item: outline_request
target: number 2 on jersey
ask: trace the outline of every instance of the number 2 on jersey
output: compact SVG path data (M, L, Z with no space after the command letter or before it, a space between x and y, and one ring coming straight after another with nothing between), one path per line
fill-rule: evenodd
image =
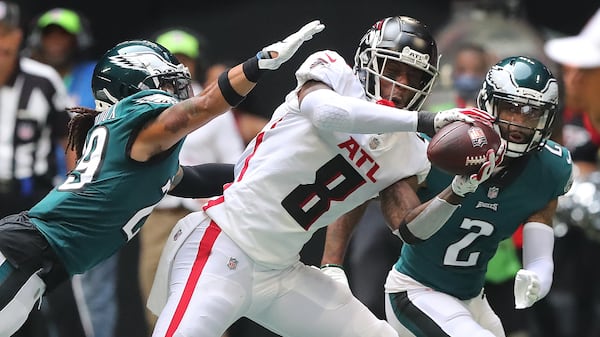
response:
M478 251L469 253L468 250L469 246L480 236L489 236L493 234L494 226L490 223L479 220L467 219L465 218L460 227L467 230L471 230L462 239L448 246L444 258L444 265L467 267L476 265L480 254L482 254ZM460 256L464 256L468 252L466 259ZM478 232L473 230L479 228Z

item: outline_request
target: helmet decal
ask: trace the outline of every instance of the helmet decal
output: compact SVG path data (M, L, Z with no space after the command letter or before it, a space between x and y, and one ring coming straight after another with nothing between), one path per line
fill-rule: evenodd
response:
M491 68L486 75L482 88L479 93L477 100L479 108L483 109L497 118L497 122L508 145L506 155L508 157L519 157L531 151L542 149L552 132L552 125L557 109L559 93L557 81L548 69L539 61L529 57L519 56L514 56L503 59ZM501 113L511 114L510 120L502 118Z
M151 75L155 75L165 71L160 70L162 69L152 67L153 64L163 64L172 66L173 68L177 67L163 58L159 55L154 53L139 52L137 53L131 53L115 55L109 57L109 61L115 65L124 68L138 70L142 71L147 70Z
M96 101L97 110L104 110L118 101L142 90L155 89L171 92L178 100L188 98L191 94L191 75L188 69L182 64L165 48L153 42L142 40L134 40L120 43L105 53L97 63L92 80L92 88Z
M394 102L396 107L416 110L420 109L431 90L438 74L438 64L439 60L436 43L425 25L412 18L404 16L396 16L377 21L362 37L355 55L354 71L363 85L367 97L373 101L384 99ZM410 75L403 75L407 78L400 82L397 77L404 71ZM384 86L391 89L383 90Z

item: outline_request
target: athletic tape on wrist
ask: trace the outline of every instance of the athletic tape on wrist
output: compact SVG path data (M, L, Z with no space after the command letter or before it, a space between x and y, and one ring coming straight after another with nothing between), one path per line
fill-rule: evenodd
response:
M435 113L427 112L423 111L419 111L418 114L417 131L420 132L424 133L432 138L435 133L434 120L435 122Z
M254 83L257 83L258 81L262 76L265 72L265 70L259 68L258 64L259 58L256 56L253 57L245 61L242 65L243 71L245 75L248 80Z
M224 98L230 106L235 107L245 99L245 96L238 94L232 86L228 77L229 69L219 75L218 80L218 85L222 94Z

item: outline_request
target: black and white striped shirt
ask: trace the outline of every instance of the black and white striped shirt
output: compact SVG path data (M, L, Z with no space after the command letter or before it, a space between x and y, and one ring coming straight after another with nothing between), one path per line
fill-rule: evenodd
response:
M67 136L67 127L69 116L65 109L69 104L67 92L60 76L52 67L27 58L21 58L16 72L5 85L0 87L0 183L14 181L22 182L26 181L30 184L35 184L35 188L44 188L48 191L57 172L56 150L60 140Z

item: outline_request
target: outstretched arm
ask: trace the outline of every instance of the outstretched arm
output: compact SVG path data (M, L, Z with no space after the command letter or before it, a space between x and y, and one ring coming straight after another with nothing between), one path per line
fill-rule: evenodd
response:
M462 198L454 193L450 186L430 200L411 209L407 209L402 212L397 210L392 212L393 217L386 217L393 233L401 238L405 243L412 244L416 244L429 238L439 230L452 215L459 205Z
M180 102L168 108L140 131L131 149L131 158L140 161L145 161L153 156L170 148L188 134L239 103L254 87L259 79L265 72L278 69L281 65L292 57L304 41L310 40L313 35L323 30L324 26L318 21L313 21L282 41L270 45L264 48L255 56L221 74L217 80L209 85L198 95Z
M554 261L553 263L554 232L552 227L553 221L557 206L558 200L554 199L547 204L544 208L529 217L523 228L523 269L519 270L515 277L514 292L516 309L521 309L529 307L539 300L547 295L550 290L553 281Z
M406 110L387 105L385 101L371 102L359 98L340 95L323 82L309 80L303 84L298 93L298 97L300 104L300 110L305 114L310 117L314 125L319 128L332 131L354 133L364 133L411 132L419 131L431 135L444 126L455 121L473 122L473 118L466 113L467 110L452 109L436 113L430 112Z
M322 272L335 280L349 287L348 281L343 266L345 254L353 231L356 226L364 214L369 201L368 201L343 215L327 227L326 237L325 241L323 254L320 268Z
M393 233L400 237L403 241L409 244L416 244L428 239L438 231L446 222L460 205L461 201L466 195L475 191L479 185L491 177L494 173L496 169L502 162L506 148L506 143L504 140L497 151L490 150L487 154L487 161L482 165L477 173L469 175L455 176L450 186L449 186L432 199L422 204L417 204L411 210L409 206L406 210L399 209L387 216L387 220L391 226ZM406 195L412 193L416 199L416 194L405 187L403 192L392 194L390 196L399 195ZM391 205L398 203L392 200Z
M206 198L222 194L224 185L233 181L234 173L234 164L229 164L212 163L193 166L180 166L170 191L167 193L170 195L189 198Z
M321 264L324 265L328 264L335 265L343 265L345 253L353 231L365 212L368 202L366 202L340 217L327 227L326 236Z

